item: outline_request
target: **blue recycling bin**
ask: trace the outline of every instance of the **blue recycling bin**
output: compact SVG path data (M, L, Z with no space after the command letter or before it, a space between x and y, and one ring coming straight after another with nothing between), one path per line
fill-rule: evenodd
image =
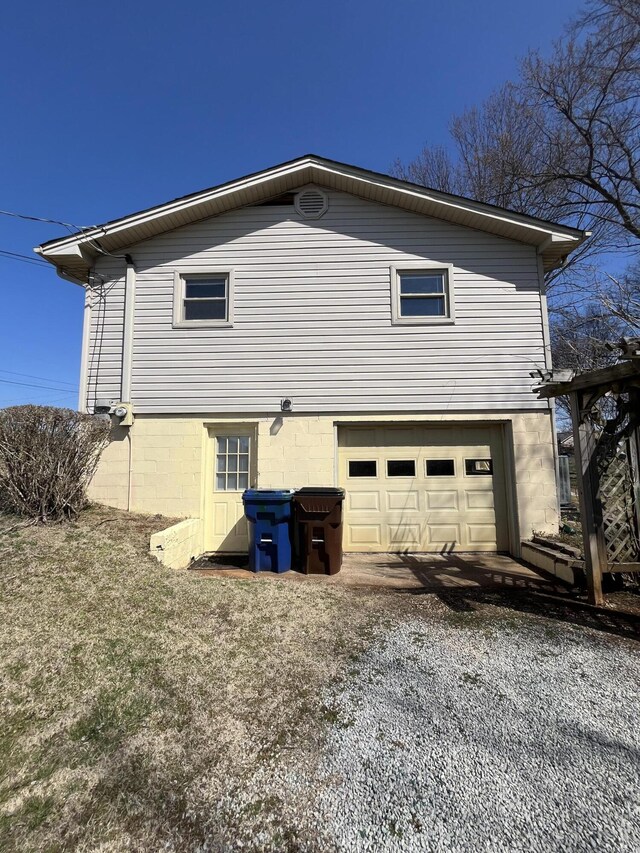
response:
M292 565L291 523L293 490L248 489L243 492L243 502L249 530L249 567L252 572L269 571L281 573L290 570Z

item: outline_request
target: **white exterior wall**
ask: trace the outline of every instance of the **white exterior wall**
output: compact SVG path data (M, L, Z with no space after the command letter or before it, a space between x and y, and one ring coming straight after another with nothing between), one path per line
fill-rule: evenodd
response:
M87 360L80 375L86 376L86 408L92 412L97 399L103 398L121 400L121 392L125 293L125 261L108 257L99 264L101 284L95 283L87 293L90 313L90 330L86 356Z
M332 191L327 213L319 220L302 220L293 207L263 206L244 208L179 229L129 248L137 269L133 358L132 399L136 413L277 413L281 397L291 397L297 413L432 413L548 410L547 402L535 400L529 370L546 365L543 314L535 248L491 235ZM90 408L97 397L120 398L125 260L102 258L95 269L106 281L94 296L88 370ZM455 325L391 325L390 266L422 260L454 264ZM209 266L235 271L234 328L172 329L174 270Z

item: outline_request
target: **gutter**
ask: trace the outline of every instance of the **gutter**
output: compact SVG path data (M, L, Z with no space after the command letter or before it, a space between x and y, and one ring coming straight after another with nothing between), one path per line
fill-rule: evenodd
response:
M56 266L55 269L58 276L64 280L76 285L82 286L83 288L87 286L87 282L72 276L69 274L64 272L64 269ZM35 250L38 254L42 254L36 250Z

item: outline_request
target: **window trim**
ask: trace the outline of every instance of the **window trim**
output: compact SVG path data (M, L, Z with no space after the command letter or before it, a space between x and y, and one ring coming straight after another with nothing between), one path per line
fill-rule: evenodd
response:
M378 479L378 460L369 458L365 459L355 459L351 458L347 460L347 479ZM355 462L367 462L372 463L375 467L375 473L371 474L359 475L350 473L351 469L351 464Z
M488 476L493 477L494 473L493 457L481 456L465 457L464 458L464 476L474 478L480 476ZM479 462L477 461L485 462L489 462L490 467L490 471L475 471L469 472L467 469L467 463L472 462Z
M429 261L414 261L390 266L391 291L392 325L430 325L455 324L454 284L453 263L437 263ZM422 316L402 317L401 312L401 274L406 273L415 273L423 270L428 273L440 272L444 274L444 282L445 316Z
M456 471L456 459L449 457L430 457L425 459L425 478L454 478L457 476ZM444 461L453 463L453 472L450 474L428 474L428 466L430 462L442 462Z
M417 477L418 465L418 461L416 457L411 457L403 456L405 457L386 459L385 462L385 479L410 479L415 480ZM389 474L389 463L398 462L402 463L409 462L413 463L413 474Z
M253 439L252 435L248 433L234 432L217 432L214 436L213 471L213 484L214 492L220 494L225 494L243 492L246 488L250 488L252 484L252 476L251 465L252 461ZM230 455L236 456L239 459L241 455L247 455L247 472L241 472L238 464L238 469L234 472L230 472L227 467ZM234 439L239 440L245 437L248 441L248 449L246 454L242 453L238 450L235 454L230 454L228 448L228 443L229 439ZM238 480L240 475L246 473L247 477L247 486L239 487L232 489L227 488L228 478L234 473ZM217 460L220 455L224 455L225 461L225 471L221 472L217 471ZM218 443L220 439L224 439L227 443L225 453L221 454L219 450ZM219 488L217 483L220 475L224 476L225 480L225 488Z
M234 271L230 268L194 267L192 268L174 269L173 318L172 328L233 328L234 290ZM205 279L209 277L225 277L227 282L226 301L226 317L220 320L206 319L188 320L184 319L184 304L186 289L186 283L188 279Z

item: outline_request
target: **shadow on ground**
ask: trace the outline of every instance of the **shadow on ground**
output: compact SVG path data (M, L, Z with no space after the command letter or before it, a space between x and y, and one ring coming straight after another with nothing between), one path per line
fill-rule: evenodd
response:
M472 614L487 606L497 607L514 612L524 613L590 628L632 639L640 639L640 596L637 592L617 591L607 595L607 607L597 607L589 604L583 591L570 588L552 576L532 569L513 558L494 555L474 554L420 555L398 554L394 555L375 555L377 559L367 561L366 567L371 576L375 573L385 580L384 586L411 596L434 596L454 612ZM406 582L407 573L416 582L411 585ZM356 573L360 577L363 573L360 568ZM400 583L394 586L394 579Z
M345 554L341 572L330 577L316 575L312 578L295 571L279 575L269 572L253 573L247 570L247 556L213 555L201 558L190 567L203 576L256 580L273 580L307 582L324 582L357 589L372 589L410 596L434 596L453 612L470 615L490 606L582 626L631 639L640 639L640 595L633 592L613 592L607 596L607 607L590 606L581 590L571 589L554 577L546 575L509 556L490 554Z
M594 607L581 598L580 594L570 591L551 593L540 590L483 590L450 591L406 590L407 595L433 594L452 611L469 614L480 611L487 606L497 607L508 611L522 613L593 629L630 639L640 640L640 600L636 594L616 593L608 597L608 607Z

